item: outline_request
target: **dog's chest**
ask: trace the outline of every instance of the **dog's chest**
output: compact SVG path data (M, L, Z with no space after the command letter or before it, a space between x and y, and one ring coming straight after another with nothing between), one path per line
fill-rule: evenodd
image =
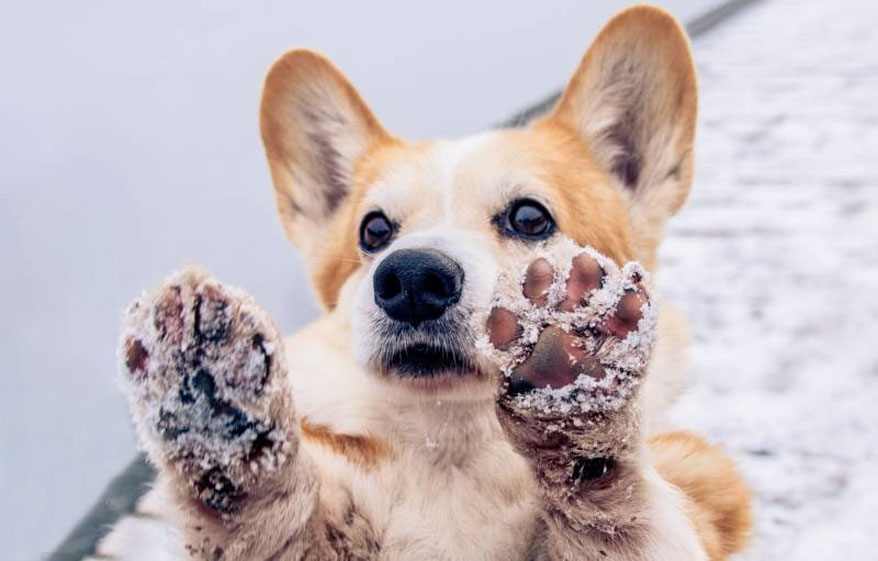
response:
M291 340L287 351L296 360L291 364L299 415L342 434L373 435L393 450L368 469L321 446L305 442L318 470L346 489L338 503L338 512L344 512L349 502L369 519L380 543L382 559L523 560L531 544L539 515L531 471L525 460L516 454L504 437L493 410L493 400L476 403L459 403L371 391L365 373L358 372L345 356L326 348L324 333L317 338Z
M502 442L485 443L485 450L456 464L454 456L427 442L424 450L410 450L400 457L387 483L389 495L396 499L388 507L382 550L386 559L522 559L532 541L537 517L530 476L524 463Z

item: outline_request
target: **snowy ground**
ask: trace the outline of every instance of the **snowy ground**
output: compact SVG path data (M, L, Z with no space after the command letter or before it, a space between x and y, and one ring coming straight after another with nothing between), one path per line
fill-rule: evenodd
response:
M692 320L696 337L692 357L696 386L676 411L676 422L707 431L736 455L757 493L757 536L746 560L878 560L878 316L878 34L878 4L865 0L774 0L756 5L696 42L702 89L697 180L690 203L670 227L659 283L666 297L684 309Z

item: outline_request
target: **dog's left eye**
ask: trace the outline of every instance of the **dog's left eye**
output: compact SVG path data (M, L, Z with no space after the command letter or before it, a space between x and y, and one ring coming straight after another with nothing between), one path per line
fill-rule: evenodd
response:
M546 208L536 201L529 199L521 199L513 203L505 213L502 225L507 235L532 239L545 239L553 233L555 225L552 217Z
M375 252L386 246L393 236L394 230L393 225L387 217L380 211L373 211L366 215L361 223L360 232L360 245L363 250L369 253Z

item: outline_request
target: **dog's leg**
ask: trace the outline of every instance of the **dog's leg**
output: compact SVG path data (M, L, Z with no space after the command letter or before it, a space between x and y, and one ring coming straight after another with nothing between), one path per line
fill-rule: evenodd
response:
M157 291L134 302L127 311L120 352L125 385L142 445L169 485L183 515L186 546L196 558L232 560L332 559L355 553L365 560L376 551L368 523L349 513L346 521L330 521L319 500L318 474L304 450L299 448L299 426L288 381L282 340L270 319L245 293L223 286L199 270L188 270L168 280Z
M641 431L636 392L648 364L657 313L646 292L643 270L634 264L621 269L601 255L563 243L548 254L502 279L488 321L488 349L503 370L497 403L498 417L512 443L532 464L544 506L546 529L541 555L547 559L687 560L706 559L705 552L687 515L685 499L650 467Z
M679 431L661 434L650 438L648 444L652 462L662 478L674 485L689 498L688 513L711 560L723 560L747 546L752 527L751 514L752 500L749 488L732 460L719 447L710 444L697 434Z

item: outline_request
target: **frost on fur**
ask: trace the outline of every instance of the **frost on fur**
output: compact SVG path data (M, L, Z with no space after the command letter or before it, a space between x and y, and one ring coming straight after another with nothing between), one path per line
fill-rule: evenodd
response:
M526 263L513 268L499 279L490 314L486 319L488 330L479 341L480 349L495 362L506 377L507 388L515 383L515 375L531 360L538 363L534 368L565 369L550 349L537 358L542 347L563 347L573 376L570 380L528 387L526 391L512 392L517 406L557 414L599 412L619 409L631 399L646 368L653 343L658 310L647 297L648 274L639 263L629 263L620 269L612 260L591 248L581 248L568 239L546 248ZM530 376L530 382L545 380L540 376ZM633 322L626 328L623 324L626 319Z
M153 461L182 474L194 495L208 506L220 512L230 512L253 485L260 472L276 470L294 452L295 432L283 420L292 419L292 404L284 384L285 362L279 335L268 317L241 291L222 286L199 270L187 270L168 279L158 290L137 300L126 311L119 352L124 382L142 444Z
M621 267L592 248L581 248L568 239L547 247L501 276L485 324L488 328L479 345L500 369L497 409L498 419L512 445L530 462L547 512L563 521L560 534L579 544L583 532L596 530L599 535L610 536L624 530L629 536L644 531L637 519L645 502L643 481L640 476L642 442L636 393L647 367L658 314L648 295L646 270L633 262Z

